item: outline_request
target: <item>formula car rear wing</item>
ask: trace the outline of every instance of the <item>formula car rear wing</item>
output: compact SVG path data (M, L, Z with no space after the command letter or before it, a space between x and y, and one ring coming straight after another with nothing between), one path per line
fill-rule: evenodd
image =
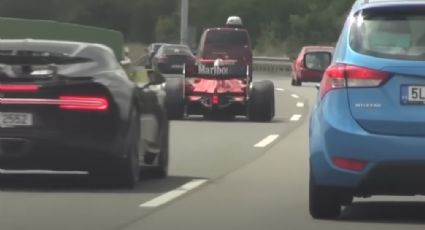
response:
M212 65L197 63L195 64L186 64L184 67L184 73L185 77L190 78L217 78L221 79L238 78L245 78L249 77L249 73L250 69L249 66L245 65L236 64L230 65Z

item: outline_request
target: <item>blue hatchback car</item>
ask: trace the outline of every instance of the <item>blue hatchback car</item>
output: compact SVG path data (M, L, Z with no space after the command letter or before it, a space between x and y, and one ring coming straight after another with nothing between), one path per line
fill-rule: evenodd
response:
M317 101L313 109L310 121L310 213L314 218L327 219L337 218L341 212L341 207L350 205L354 197L369 197L375 195L425 195L425 1L360 0L355 3L346 21L338 42L332 63L325 72L321 83Z

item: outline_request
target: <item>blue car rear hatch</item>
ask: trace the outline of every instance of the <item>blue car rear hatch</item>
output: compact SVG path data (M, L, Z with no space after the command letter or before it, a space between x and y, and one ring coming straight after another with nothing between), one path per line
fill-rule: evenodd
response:
M425 2L402 2L396 3L378 3L358 9L351 18L348 38L348 45L344 63L348 65L355 63L357 78L353 80L347 79L349 104L353 117L365 130L372 133L390 135L425 136ZM376 79L376 74L380 74L379 82L370 79Z

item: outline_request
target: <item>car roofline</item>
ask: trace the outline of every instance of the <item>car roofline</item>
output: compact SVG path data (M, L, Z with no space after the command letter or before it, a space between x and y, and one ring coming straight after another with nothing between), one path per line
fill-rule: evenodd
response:
M361 1L355 2L351 10L351 12L356 12L360 10L371 8L380 7L393 7L400 6L419 5L424 5L425 7L425 1L411 0L406 1L394 0L386 0L381 1L371 2L368 0L365 0Z
M75 46L75 50L72 55L75 55L76 51L80 51L88 47L98 47L112 52L111 48L105 45L97 43L80 42L76 41L55 40L41 39L0 39L0 50L2 50L2 43L7 43L19 45L24 43L31 44L36 44L48 46L53 44L60 45L71 45Z

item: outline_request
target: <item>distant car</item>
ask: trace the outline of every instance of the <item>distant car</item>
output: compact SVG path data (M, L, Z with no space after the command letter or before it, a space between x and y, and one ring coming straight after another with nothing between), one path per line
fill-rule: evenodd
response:
M231 119L236 116L245 116L252 121L267 122L271 121L275 114L274 87L273 82L267 80L252 82L252 53L249 35L246 29L241 28L242 25L239 17L230 17L226 26L221 28L214 28L206 29L201 37L200 46L196 62L191 65L185 65L184 74L184 78L176 78L167 80L166 88L167 94L167 109L170 119L181 119L186 115L202 115L208 119Z
M334 50L334 47L324 46L307 46L302 48L297 58L292 65L292 74L291 72L292 79L291 84L295 86L300 86L304 82L320 82L323 74L325 70L329 65L331 61Z
M192 53L191 49L186 45L172 44L168 44L162 46L157 52L155 56L152 59L152 69L164 74L183 74L183 68L185 64L193 64L196 58Z
M324 74L317 100L312 112L310 124L310 214L316 218L337 218L341 212L341 206L351 205L353 197L367 197L377 195L425 195L425 184L423 180L425 174L425 1L391 1L363 0L357 1L350 12L338 41L333 61Z
M153 166L156 176L163 177L167 176L168 158L168 122L164 108L165 91L160 87L165 79L151 77L149 84L138 86L129 80L110 48L98 44L44 40L0 40L0 168L7 170L24 170L87 171L94 178L120 186L133 187L139 178L140 162Z
M145 66L145 68L150 69L152 68L152 60L155 55L160 48L167 43L151 43L146 49Z

